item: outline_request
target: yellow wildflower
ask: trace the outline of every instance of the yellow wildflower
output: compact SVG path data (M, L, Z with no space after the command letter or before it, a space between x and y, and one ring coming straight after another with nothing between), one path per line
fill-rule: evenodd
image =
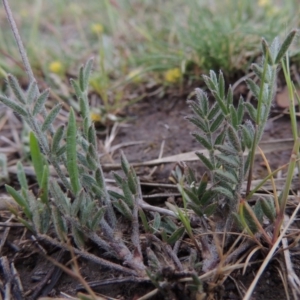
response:
M133 69L132 72L131 70L127 76L128 78L129 79L134 82L136 83L140 83L142 79L141 76L141 70L139 69Z
M95 23L91 25L91 31L95 34L102 34L104 30L104 28L102 24L98 23Z
M280 8L277 6L271 6L267 11L267 16L272 17L279 14L280 12Z
M28 10L26 9L22 9L20 12L21 17L25 18L28 17Z
M92 121L97 123L102 121L102 118L100 114L95 112L91 112L90 115L90 117Z
M173 83L178 82L181 77L181 72L179 68L172 68L174 69L169 69L169 70L165 72L164 77L166 81L166 82Z
M258 6L263 7L264 7L268 6L272 4L270 0L258 0Z
M54 61L49 64L49 69L52 73L61 74L63 71L63 66L61 62L59 61Z

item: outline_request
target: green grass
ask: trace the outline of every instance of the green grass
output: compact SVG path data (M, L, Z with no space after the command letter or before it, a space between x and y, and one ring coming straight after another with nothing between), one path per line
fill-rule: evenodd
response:
M168 1L143 1L139 0L103 1L90 0L86 5L77 0L67 1L25 0L21 2L17 0L11 0L10 2L27 48L29 59L37 76L44 78L49 83L53 84L53 79L47 75L51 62L60 62L62 68L58 75L63 80L75 74L77 65L84 63L89 56L96 56L96 64L92 87L105 100L109 91L118 92L131 78L130 72L137 69L141 72L135 78L137 82L148 81L149 76L159 84L169 80L164 75L167 70L177 68L186 79L198 80L201 74L206 73L210 70L222 70L226 77L232 77L237 73L244 73L259 54L258 44L262 35L269 41L278 35L284 36L292 28L298 27L299 23L297 17L299 10L297 0L279 1L217 0L210 4L206 1L187 0L184 4L180 0ZM24 73L18 62L14 60L18 55L6 20L2 17L0 39L0 61L1 73L10 72L24 78ZM100 24L103 28L103 33L94 33L91 27L95 24ZM175 79L168 84L176 83L180 80ZM264 6L259 2L267 2ZM4 16L2 7L0 13Z

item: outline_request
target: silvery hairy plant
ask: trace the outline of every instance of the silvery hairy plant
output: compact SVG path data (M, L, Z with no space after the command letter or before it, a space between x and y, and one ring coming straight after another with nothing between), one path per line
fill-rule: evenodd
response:
M57 104L48 112L45 107L49 94L48 90L39 93L35 81L30 84L26 92L22 90L17 81L12 75L8 75L8 83L14 94L14 99L1 94L0 101L11 108L27 122L31 129L30 138L30 151L39 189L38 195L34 195L28 186L25 173L22 165L18 163L18 177L21 187L20 192L10 186L6 186L7 191L22 208L26 216L26 220L18 216L19 220L25 224L32 232L39 236L50 234L53 223L57 239L62 243L66 242L69 234L71 233L77 248L83 250L87 239L91 240L112 256L123 259L132 270L111 263L112 268L120 268L129 272L144 274L144 265L142 261L138 230L134 229L132 233L132 241L136 248L134 256L121 239L115 236L117 221L113 205L117 207L120 212L134 223L138 219L137 198L141 197L138 180L133 170L128 164L126 158L122 156L122 167L125 174L125 178L118 177L124 195L120 195L114 202L107 189L98 154L96 132L90 116L87 94L88 82L93 60L89 60L87 64L81 68L78 81L71 80L78 100L83 121L81 126L77 125L75 114L71 107L67 126L62 125L54 130L53 124L61 108L61 104ZM58 181L50 176L50 165L54 168L58 176ZM102 237L97 232L101 229Z
M186 199L188 199L188 205L201 217L210 215L219 211L224 217L224 224L219 226L230 228L232 224L233 217L232 212L237 212L238 208L239 200L241 196L241 188L250 165L251 161L251 155L246 155L253 147L255 132L255 128L251 121L244 121L244 115L246 110L255 109L250 103L245 103L242 97L239 100L237 107L234 106L232 89L230 86L226 95L225 92L225 85L222 73L217 77L215 72L211 71L209 76L203 76L206 85L216 100L211 106L207 94L201 89L195 89L196 101L189 101L194 114L186 118L197 127L198 131L192 134L196 139L207 151L208 156L200 152L195 153L210 172L204 175L200 183L196 184L196 179L191 170L186 178L188 185L180 189ZM210 179L210 187L207 186Z
M7 2L3 0L12 29L15 35L29 81L29 86L25 92L13 75L8 75L7 82L13 95L0 95L0 101L20 116L23 121L27 123L31 131L29 141L31 157L38 184L38 192L33 192L29 187L22 163L18 163L18 179L21 187L19 191L6 184L6 190L21 207L23 214L11 206L11 211L15 214L16 218L28 228L39 242L50 244L69 252L71 246L73 252L83 258L103 266L146 281L150 280L163 292L171 283L163 281L171 272L183 272L179 276L195 276L195 271L198 267L198 256L190 248L188 267L184 267L181 260L186 260L186 256L179 259L178 255L180 242L184 235L184 228L176 222L176 215L167 209L154 207L143 202L139 178L122 153L121 158L121 168L124 176L114 173L117 188L110 189L106 183L99 158L96 131L90 116L88 93L88 87L93 61L89 60L79 71L78 80L70 79L76 99L79 103L81 118L77 118L74 110L70 108L67 124L57 127L57 118L63 106L59 103L48 111L45 105L49 97L49 90L40 91L33 74ZM85 247L92 244L100 250L98 255L88 252ZM141 230L146 231L146 249L142 249ZM123 230L126 226L130 232L130 237L123 237ZM202 284L195 278L193 286L197 288ZM147 215L144 210L150 211Z
M211 71L209 76L203 76L206 85L214 100L210 101L205 91L201 89L195 89L196 100L188 102L194 114L186 118L196 126L197 130L193 135L205 150L207 154L200 151L196 153L208 171L198 183L192 171L188 170L185 175L186 183L178 185L182 195L187 204L203 221L210 215L218 216L216 220L216 230L224 232L233 230L234 219L252 234L259 230L263 215L274 222L275 215L274 202L266 200L256 202L255 207L250 207L244 199L248 199L251 195L250 190L255 151L262 137L265 128L276 91L276 84L278 68L289 47L295 38L297 31L293 30L286 38L281 45L276 37L270 46L263 38L262 43L263 56L260 64L253 64L252 68L259 80L259 85L251 79L246 80L247 85L257 102L257 108L240 97L236 107L233 103L233 93L230 85L226 94L224 79L221 71L218 77L215 72ZM242 191L243 180L247 180L247 190ZM207 243L207 237L202 237L202 243ZM208 247L212 252L215 247ZM216 262L209 261L212 265ZM281 208L285 210L285 204Z
M184 212L180 209L173 211L161 208L151 207L143 202L139 179L123 154L121 158L123 177L115 172L114 177L118 189L110 190L106 183L99 158L96 133L90 114L88 91L89 78L92 68L92 59L80 68L78 80L70 80L79 104L82 123L77 119L74 110L70 109L67 126L63 125L56 128L55 124L62 105L57 103L49 112L45 105L49 97L49 90L40 91L36 82L6 0L3 0L29 79L29 85L26 91L22 89L14 76L8 75L7 82L14 96L0 95L0 101L21 117L30 126L30 151L39 189L37 194L30 190L22 164L18 163L18 178L21 188L17 190L9 185L5 187L22 209L25 219L16 209L10 208L18 219L36 236L37 240L52 244L67 251L71 249L69 241L71 235L74 253L103 266L142 278L150 278L159 291L171 290L173 282L184 277L190 277L196 291L201 290L201 283L196 275L199 273L199 253L190 246L188 256L180 256L179 249L181 241L187 233L202 255L202 271L208 270L214 267L218 261L217 245L212 245L207 236L201 237L201 250L198 245L185 209L190 207L200 220L199 230L204 231L208 228L207 217L212 215L216 222L216 231L230 231L233 227L234 216L248 230L255 232L263 214L272 221L274 217L272 202L266 202L262 205L258 204L248 209L242 200L251 194L249 190L242 191L242 184L247 177L250 185L255 150L263 134L276 88L276 77L278 66L295 36L296 31L292 31L281 45L276 38L270 47L263 39L263 54L262 64L253 64L253 69L260 80L260 86L251 80L247 81L249 88L258 101L257 109L241 97L236 108L233 103L233 93L231 87L225 93L225 82L221 71L218 77L212 70L209 77L204 75L204 80L210 92L215 99L215 103L211 104L205 92L200 89L195 90L196 100L189 102L194 114L187 118L199 129L193 135L207 151L208 155L198 152L198 156L208 170L199 183L190 169L185 175L186 183L180 180L183 173L178 169L179 189L184 199ZM101 255L97 256L86 251L86 244L91 242L101 250ZM122 236L122 227L125 223L131 231L129 244ZM140 225L143 225L147 242L144 250L142 249ZM57 177L49 175L54 168ZM246 111L251 120L245 120ZM147 216L143 209L151 210Z
M14 208L10 208L19 220L40 240L44 240L68 251L68 245L67 241L71 235L76 246L74 251L83 257L105 266L133 275L143 276L146 274L141 249L139 234L138 207L137 203L141 196L139 181L134 171L129 165L123 154L121 160L125 178L117 176L121 189L118 199L113 198L108 191L99 158L96 133L90 114L88 95L88 85L93 62L91 58L85 65L80 68L78 80L71 79L77 101L80 105L80 112L83 120L81 125L77 124L76 115L71 107L67 124L55 128L54 124L62 107L61 103L56 104L49 112L44 105L49 98L49 89L40 92L35 79L15 23L7 1L3 0L4 5L30 82L26 92L22 89L14 75L8 75L7 82L12 92L13 96L0 95L0 101L21 117L30 126L30 151L39 189L38 193L34 194L29 188L23 166L18 163L18 179L21 187L20 192L7 184L6 189L22 209L27 218L23 218ZM131 241L133 246L129 248L118 234L121 229L117 220L115 208L131 221L132 228ZM97 245L107 256L119 259L127 266L121 265L85 252L85 243L89 240ZM55 170L58 180L49 174L51 169Z

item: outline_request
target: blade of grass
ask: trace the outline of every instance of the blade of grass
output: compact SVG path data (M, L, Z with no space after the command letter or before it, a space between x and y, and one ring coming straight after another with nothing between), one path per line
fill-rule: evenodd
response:
M298 94L292 81L291 78L289 63L289 56L287 53L285 61L282 58L282 65L286 82L288 89L289 98L290 100L289 105L289 109L291 122L292 132L294 140L295 142L298 137L297 120L295 108L295 95L299 98ZM298 160L297 164L298 172L300 175L300 162Z
M273 190L274 200L275 201L276 213L278 215L280 210L279 203L275 181L273 176L270 177L270 178ZM268 161L264 153L259 146L258 149L260 151L261 155L262 156L269 175L273 173L272 172Z
M297 213L300 207L300 203L299 203L293 213L287 224L283 229L279 237L272 247L260 268L257 273L255 277L247 291L243 299L244 300L250 300L253 292L259 279L266 268L268 264L272 258L286 232L295 219Z

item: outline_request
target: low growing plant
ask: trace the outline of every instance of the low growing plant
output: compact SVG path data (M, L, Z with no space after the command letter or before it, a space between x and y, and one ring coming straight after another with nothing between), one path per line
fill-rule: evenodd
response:
M293 171L298 157L299 139L297 134L284 190L278 195L275 187L273 197L261 199L253 205L249 202L253 194L265 181L273 176L272 171L257 189L250 191L255 151L262 137L276 90L276 79L278 68L297 32L293 30L281 45L276 38L270 46L262 40L263 58L261 64L253 64L253 70L261 82L258 86L251 78L247 80L248 87L258 102L257 108L240 98L237 107L233 102L233 92L231 87L225 92L225 82L221 71L218 77L213 71L203 79L215 101L212 105L206 93L200 89L195 90L196 100L189 102L194 114L187 118L199 129L193 135L207 151L208 156L198 151L198 157L208 169L199 182L193 172L184 166L176 168L173 175L178 181L178 187L183 199L183 209L168 203L169 209L151 206L143 201L139 178L122 153L121 158L122 177L118 172L113 175L118 188L112 189L106 183L99 158L96 133L91 117L88 96L88 85L92 67L92 59L80 68L78 80L70 80L80 107L81 123L71 107L67 125L55 126L55 122L62 107L60 102L49 111L44 106L49 97L49 90L40 91L32 71L7 2L3 0L7 15L17 42L30 83L25 92L14 76L8 75L7 80L13 96L0 95L0 101L17 113L30 127L30 152L39 190L35 194L29 187L22 164L18 163L18 176L20 191L6 184L6 189L22 209L22 215L15 208L11 208L17 219L29 229L39 242L49 243L68 252L71 246L73 253L102 266L134 276L137 282L150 280L156 288L151 295L158 291L167 297L174 298L178 292L197 298L203 296L202 278L216 278L223 265L232 261L234 256L244 250L240 246L224 259L221 254L230 247L231 239L226 237L221 240L219 233L238 232L236 223L261 247L270 248L277 243L286 207ZM179 248L187 235L194 245L181 253ZM87 252L86 244L92 244L101 250L98 255ZM272 234L262 224L263 217L268 218L272 228ZM124 237L122 229L126 225L130 233L130 238ZM214 274L198 276L201 271L208 273L215 268ZM246 192L241 188L246 177L248 182ZM141 243L141 232L145 232L146 244ZM57 178L49 174L53 168L56 172ZM247 114L251 120L244 120ZM217 233L211 235L211 228ZM200 232L199 238L195 232Z
M133 250L128 249L123 240L115 235L117 220L113 205L112 197L108 192L97 152L97 145L96 132L90 117L88 98L88 85L92 64L92 59L80 69L78 81L71 80L80 108L81 115L83 119L81 126L77 125L75 113L71 107L67 126L62 125L55 130L53 124L61 109L61 104L57 104L50 112L46 110L45 105L49 95L49 90L40 92L26 56L7 2L3 1L21 53L26 70L30 80L30 84L26 92L22 90L16 78L12 75L8 75L8 83L14 94L14 98L1 95L0 101L15 111L23 120L27 122L32 131L30 135L30 150L39 188L37 196L29 189L22 165L18 164L18 177L21 187L20 192L10 186L6 186L7 191L21 207L26 217L26 220L14 210L18 219L39 238L47 240L63 248L70 232L79 252L85 257L99 263L128 273L142 276L145 272L145 267L142 259L138 228L138 208L136 202L140 196L137 177L123 155L122 162L122 167L128 177L124 179L118 177L124 190L124 195L121 199L117 199L114 205L128 218L135 224L132 233ZM94 241L98 246L109 254L124 261L129 268L110 262L82 252L87 239ZM54 224L57 240L50 239L50 230ZM50 177L50 166L54 168L59 180ZM101 237L96 231L101 227L106 238ZM67 170L67 174L63 170L63 166ZM41 123L38 116L43 120Z
M80 68L78 80L70 80L79 104L82 123L77 120L74 110L70 109L67 125L62 125L56 128L56 120L62 108L60 102L48 111L45 105L49 97L49 90L40 91L34 76L7 1L3 0L7 15L17 42L30 83L26 91L23 90L15 77L8 74L7 82L12 92L12 96L0 95L0 101L21 117L30 126L30 152L38 186L38 193L33 192L29 186L22 163L18 163L18 178L20 185L20 191L6 184L6 190L18 204L22 211L22 215L16 208L10 207L17 220L30 230L38 242L46 243L69 252L71 246L73 253L102 266L129 275L134 275L137 280L151 281L158 286L170 274L163 269L183 271L183 266L177 255L178 245L174 246L184 233L184 228L176 224L174 220L175 214L168 210L153 207L143 202L139 180L134 170L128 163L124 155L122 155L121 164L124 176L115 173L114 177L119 189L108 190L98 155L96 131L91 118L88 95L88 86L92 65L92 59ZM142 249L140 226L140 219L147 236L146 248ZM91 243L99 249L99 256L86 251L87 245ZM131 238L123 237L123 228L128 226ZM166 282L159 290L168 290L169 283ZM196 261L195 253L191 248L190 255ZM57 177L50 176L51 170L55 170ZM150 210L150 220L143 210ZM187 272L194 274L194 266ZM161 234L162 239L158 238L156 234Z
M237 224L251 236L259 246L266 243L270 249L278 238L286 209L287 201L294 169L298 158L299 139L295 129L295 121L293 127L295 142L289 165L288 176L283 191L277 191L273 179L274 173L269 170L269 174L256 189L250 191L255 153L264 132L276 90L276 84L278 69L298 31L293 29L281 45L277 37L270 46L263 38L262 43L263 57L260 64L253 64L252 68L259 81L259 85L251 79L246 80L249 89L257 101L257 108L240 97L237 107L233 103L233 94L231 86L225 93L225 85L222 73L217 76L212 70L209 76L203 77L210 94L215 99L212 104L204 90L196 89L195 93L196 101L189 101L193 114L186 118L197 127L198 131L192 134L196 139L207 151L208 155L198 152L196 154L209 171L204 175L199 183L190 169L185 173L185 185L181 182L178 187L184 199L185 207L193 210L202 220L205 225L209 216L213 215L216 232L227 232L236 231L235 224ZM216 248L222 243L211 245L208 238L205 236L200 239L204 249L208 249L207 259L203 263L204 270L210 270L221 258ZM274 190L274 196L266 196L251 204L252 196L268 179L272 179ZM267 218L273 227L272 234L269 227L267 232L263 225L263 218ZM182 213L180 209L174 209L186 221L182 223L189 223L188 216ZM243 190L242 185L247 178L247 189ZM225 247L228 243L229 238L225 238ZM208 231L207 224L203 230Z

